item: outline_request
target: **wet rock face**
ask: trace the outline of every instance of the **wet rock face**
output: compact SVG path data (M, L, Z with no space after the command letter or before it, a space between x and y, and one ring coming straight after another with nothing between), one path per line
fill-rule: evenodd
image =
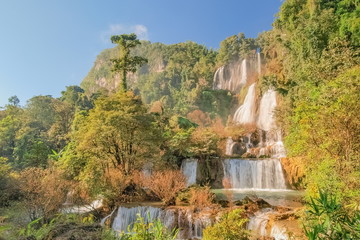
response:
M244 154L244 152L245 154L247 150L246 145L245 143L236 143L235 145L234 143L233 150L233 155L238 155L240 156Z
M196 183L199 184L204 185L208 184L213 188L222 188L222 181L224 177L224 173L222 161L221 159L217 159L213 158L215 159L210 159L198 162L197 172L196 177Z

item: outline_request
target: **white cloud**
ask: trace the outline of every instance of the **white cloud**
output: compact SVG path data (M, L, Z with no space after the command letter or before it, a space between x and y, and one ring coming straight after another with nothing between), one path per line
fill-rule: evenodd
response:
M136 25L113 24L111 24L106 31L104 31L101 35L101 40L105 43L110 43L110 38L112 35L116 35L134 33L137 35L138 39L143 40L148 40L148 30L146 26L140 24Z

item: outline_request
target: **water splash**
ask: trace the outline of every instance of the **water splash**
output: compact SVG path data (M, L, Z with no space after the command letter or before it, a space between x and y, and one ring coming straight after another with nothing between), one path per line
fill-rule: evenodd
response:
M264 208L259 211L254 213L254 216L250 217L249 221L248 226L247 228L255 233L256 236L267 236L267 232L266 227L269 220L269 213L273 212L271 208Z
M287 233L285 232L287 232L285 228L280 228L279 226L275 225L274 225L271 230L270 236L274 238L276 240L288 240L289 238Z

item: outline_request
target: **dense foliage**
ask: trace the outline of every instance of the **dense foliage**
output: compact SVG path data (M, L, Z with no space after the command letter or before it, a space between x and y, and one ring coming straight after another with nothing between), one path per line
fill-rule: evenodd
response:
M215 239L224 240L245 240L249 239L249 233L246 228L247 219L242 209L236 209L224 214L221 217L220 221L212 226L208 227L204 230L204 235L203 240L211 240Z

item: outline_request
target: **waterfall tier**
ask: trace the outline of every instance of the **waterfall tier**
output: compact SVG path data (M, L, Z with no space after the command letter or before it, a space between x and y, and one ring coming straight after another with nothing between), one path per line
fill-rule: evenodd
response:
M273 118L275 107L277 106L276 97L276 92L273 90L268 90L262 97L260 102L259 113L257 121L257 127L262 130L267 131L269 131L275 127L274 122L274 116Z
M250 189L257 190L282 189L286 189L286 184L285 179L280 161L276 159L254 160L246 159L227 159L223 161L224 167L224 178L229 179L231 184L232 184L232 188L248 190Z
M235 123L242 124L251 124L255 122L256 112L256 93L255 84L252 84L249 88L243 104L238 108L234 115L233 119Z
M228 90L233 92L237 92L247 83L248 73L247 65L247 61L248 60L244 59L240 62L233 63L221 67L215 72L213 89L219 89Z
M144 220L145 224L158 218L170 231L174 228L178 228L180 230L177 239L201 239L203 229L212 224L212 220L210 219L210 215L204 215L195 217L192 211L188 209L167 209L165 210L160 208L148 206L139 206L137 207L128 208L124 207L119 207L115 217L112 224L112 228L115 232L119 233L124 232L128 232L129 228L131 229L133 225L136 221L139 214Z
M181 170L185 176L187 180L187 186L189 186L195 184L196 184L196 180L197 164L197 160L195 159L186 159L182 161Z
M272 214L274 214L274 211L270 208L264 208L259 211L254 213L254 216L250 217L248 224L247 229L252 231L253 236L257 238L260 237L271 237L276 240L288 240L288 236L285 228L281 228L275 224L269 230L268 225L271 213Z
M254 216L250 217L247 228L257 235L260 236L265 236L267 235L266 226L269 220L269 218L268 213L273 211L272 210L271 208L266 208L255 213Z
M136 221L138 216L137 217L138 213L144 220L147 223L154 220L159 218L162 211L160 208L157 208L149 206L140 206L138 207L129 208L123 207L119 207L117 213L117 214L112 224L112 229L117 232L119 233L124 232L128 232L129 226L131 229L133 225Z

